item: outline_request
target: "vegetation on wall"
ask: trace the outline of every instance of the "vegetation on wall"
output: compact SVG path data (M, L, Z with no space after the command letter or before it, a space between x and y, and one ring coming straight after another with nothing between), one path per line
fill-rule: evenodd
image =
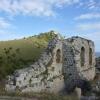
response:
M33 63L39 58L41 54L45 49L47 47L48 41L49 41L54 38L56 34L54 34L54 31L49 31L51 32L41 33L39 35L31 36L27 38L23 37L25 38L17 40L5 41L0 41L0 80L6 77L6 76L11 74L17 69L23 68L29 66L29 64Z

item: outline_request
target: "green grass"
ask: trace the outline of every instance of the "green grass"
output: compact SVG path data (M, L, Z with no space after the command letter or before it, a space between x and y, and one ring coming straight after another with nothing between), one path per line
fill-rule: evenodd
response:
M30 99L29 98L34 99L35 98L37 100L78 100L77 96L73 94L68 95L64 94L66 95L62 94L57 93L59 94L57 94L45 92L36 93L32 92L24 93L9 93L5 92L5 93L0 94L0 96L6 96L11 97L15 98L13 97L18 98L27 98L26 100Z
M17 69L23 68L28 66L32 63L33 63L39 58L41 54L47 46L48 42L49 41L53 38L54 38L55 35L53 31L52 31L45 33L41 33L41 34L36 36L32 36L30 37L17 40L5 41L0 41L0 79L2 79L6 77L6 76L11 74Z

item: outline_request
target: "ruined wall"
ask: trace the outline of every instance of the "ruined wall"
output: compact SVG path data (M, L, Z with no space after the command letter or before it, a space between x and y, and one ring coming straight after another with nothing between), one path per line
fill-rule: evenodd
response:
M46 50L41 56L39 60L32 65L31 65L27 68L19 70L18 70L11 76L9 76L9 80L7 85L6 83L6 89L9 91L13 91L18 90L24 92L32 91L35 92L47 91L54 92L59 92L66 88L66 90L71 90L76 86L81 86L79 85L84 83L83 79L84 80L88 81L93 80L93 79L95 75L95 57L94 44L92 41L88 40L78 37L74 37L63 40L62 40L57 37L54 37L56 38L51 41L50 41Z
M80 85L84 83L84 80L89 81L94 79L95 75L95 58L94 43L92 41L84 39L84 38L77 37L73 37L68 39L67 38L64 42L63 47L63 53L64 51L63 57L63 61L64 75L65 79L66 89L70 91L70 90L74 89L75 86L82 88L82 85Z
M15 75L9 76L9 80L7 85L6 83L6 89L9 91L14 91L16 90L24 92L32 91L35 92L48 91L57 92L61 91L64 87L64 81L62 73L62 43L60 39L56 38L50 42L47 49L46 50L41 56L39 60L35 63L29 67L24 69L18 70L13 74Z
M91 40L85 40L87 39L76 37L71 38L74 40L72 44L74 51L74 58L76 63L75 64L80 77L84 79L90 80L94 80L93 79L95 75L95 54L94 47L95 49L94 44Z

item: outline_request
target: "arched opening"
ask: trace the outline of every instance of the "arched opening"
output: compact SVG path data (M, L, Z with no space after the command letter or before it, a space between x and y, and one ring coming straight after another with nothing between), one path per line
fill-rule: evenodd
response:
M13 78L13 85L16 85L16 78Z
M92 65L92 49L90 47L89 52L89 64Z
M60 63L61 56L61 52L59 48L56 53L56 62L59 63Z
M84 66L85 62L85 48L83 46L81 49L80 59L81 57L81 66Z

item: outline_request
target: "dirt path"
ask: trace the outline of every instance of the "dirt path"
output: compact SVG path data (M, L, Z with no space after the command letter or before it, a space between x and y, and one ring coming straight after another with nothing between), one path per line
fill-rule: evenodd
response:
M0 96L0 100L39 100L36 98L28 98L20 97L16 97L4 96Z

